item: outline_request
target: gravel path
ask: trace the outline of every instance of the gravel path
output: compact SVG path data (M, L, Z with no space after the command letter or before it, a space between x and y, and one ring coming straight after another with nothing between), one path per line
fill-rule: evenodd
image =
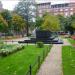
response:
M62 45L53 45L53 46L50 52L44 62L41 66L39 72L38 71L37 75L63 75L62 70ZM63 45L70 45L70 44L67 39L63 39L64 43Z

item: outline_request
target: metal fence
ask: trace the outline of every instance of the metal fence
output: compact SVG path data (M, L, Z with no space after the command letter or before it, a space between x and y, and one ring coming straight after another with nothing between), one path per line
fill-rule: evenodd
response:
M35 75L38 70L40 67L40 66L49 52L51 47L51 45L50 45L44 50L43 50L42 54L37 57L34 63L29 65L29 68L25 75Z

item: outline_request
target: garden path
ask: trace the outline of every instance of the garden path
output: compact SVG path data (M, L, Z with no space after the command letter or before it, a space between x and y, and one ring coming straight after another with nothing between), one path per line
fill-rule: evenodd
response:
M41 66L37 74L38 75L63 75L62 70L62 45L58 44L56 44L58 45L54 44L50 52L44 62ZM64 43L63 45L70 45L70 44L67 39L63 39Z

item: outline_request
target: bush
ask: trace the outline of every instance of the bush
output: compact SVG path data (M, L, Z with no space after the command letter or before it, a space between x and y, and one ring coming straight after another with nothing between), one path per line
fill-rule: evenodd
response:
M9 55L9 51L2 51L1 53L1 57L2 55L4 57Z
M37 42L37 47L42 48L44 47L44 43L42 42Z

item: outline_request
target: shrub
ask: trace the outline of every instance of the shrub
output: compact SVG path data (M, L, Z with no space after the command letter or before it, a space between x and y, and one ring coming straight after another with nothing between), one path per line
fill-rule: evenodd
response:
M6 56L9 55L9 51L2 51L1 54L4 58Z
M37 42L37 47L41 48L44 47L44 43L42 42Z

